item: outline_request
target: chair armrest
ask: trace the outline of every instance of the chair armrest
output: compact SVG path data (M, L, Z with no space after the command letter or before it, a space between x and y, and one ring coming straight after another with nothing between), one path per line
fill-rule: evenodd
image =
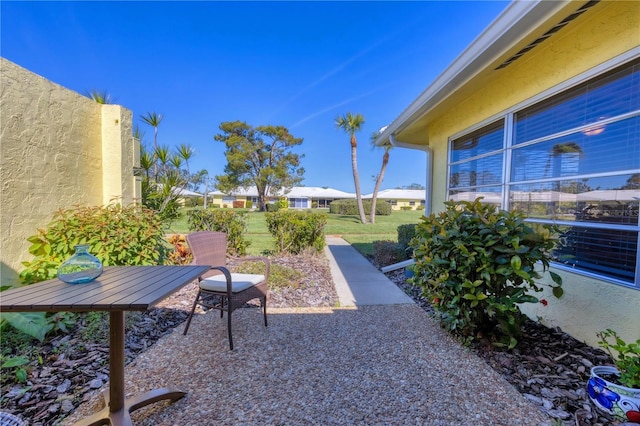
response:
M231 273L228 268L227 268L223 266L212 266L211 265L210 270L216 270L220 271L224 275L226 279L227 291L227 296L231 298L232 292L232 284ZM201 280L201 278L198 279Z

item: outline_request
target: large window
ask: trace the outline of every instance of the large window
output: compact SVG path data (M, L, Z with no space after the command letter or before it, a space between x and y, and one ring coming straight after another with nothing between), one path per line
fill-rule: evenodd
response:
M451 140L449 153L448 198L456 200L471 200L483 196L483 201L526 213L531 222L558 224L561 232L560 243L554 253L556 266L619 283L640 288L638 242L640 230L639 218L640 192L640 59L631 62L555 94L537 103L512 111L489 124Z

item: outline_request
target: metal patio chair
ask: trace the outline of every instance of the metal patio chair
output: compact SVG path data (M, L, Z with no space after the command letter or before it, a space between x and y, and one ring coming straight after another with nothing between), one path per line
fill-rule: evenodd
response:
M241 307L250 300L259 299L264 318L264 325L267 326L267 315L266 308L270 262L266 257L247 257L237 258L241 261L262 261L265 265L264 274L231 273L227 268L227 241L225 233L204 231L187 235L186 239L193 255L192 264L205 265L211 265L211 270L203 275L199 280L199 290L187 320L183 335L187 334L195 309L199 305L205 308L220 310L221 318L227 311L228 335L230 350L233 350L232 329L232 312L236 309Z

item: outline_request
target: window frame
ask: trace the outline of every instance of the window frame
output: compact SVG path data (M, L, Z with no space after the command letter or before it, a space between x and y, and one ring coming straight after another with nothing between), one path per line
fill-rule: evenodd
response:
M447 142L447 164L446 187L447 199L451 199L452 192L468 189L479 193L482 188L500 188L500 207L509 210L511 206L510 193L516 185L534 184L536 180L523 180L513 181L511 175L514 150L530 145L534 145L557 135L549 134L541 138L514 145L514 130L516 113L560 95L590 81L598 78L622 66L629 65L640 58L640 47L626 54L610 60L594 68L511 107L449 137ZM554 267L565 271L634 289L640 290L640 217L634 225L619 225L604 223L589 223L576 221L538 218L527 218L527 222L604 230L622 230L636 233L636 261L634 277L632 282L609 276L557 262L552 262ZM464 163L472 163L478 159L495 155L502 155L502 175L501 182L497 184L473 185L451 187L452 167ZM462 138L480 132L484 129L491 130L501 121L504 138L502 148L453 162L453 144ZM628 169L596 174L592 177L605 177L640 173L640 166L636 169ZM619 122L626 118L640 116L639 109L604 121L611 122ZM565 176L564 179L579 179L592 176L587 173L574 176ZM556 176L546 179L553 182L562 182L562 176ZM571 133L581 129L572 128ZM582 127L593 127L593 123Z

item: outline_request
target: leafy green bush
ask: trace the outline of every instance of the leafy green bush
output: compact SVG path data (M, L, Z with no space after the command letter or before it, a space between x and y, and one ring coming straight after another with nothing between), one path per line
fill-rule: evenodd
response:
M398 243L388 240L377 240L372 242L373 254L373 260L376 265L385 266L393 264L405 259Z
M357 200L353 199L346 199L344 200L336 200L331 202L329 208L329 213L334 214L359 216L357 204ZM380 215L387 216L392 214L391 204L382 200L377 200L376 205L376 215ZM371 210L371 200L363 200L364 211L368 214Z
M26 239L31 243L29 251L35 257L30 261L22 262L25 267L20 276L24 283L33 283L54 278L61 263L74 254L74 246L79 245L88 245L90 253L99 258L104 266L117 265L156 265L164 263L168 252L162 223L159 217L150 210L133 205L126 207L116 204L106 206L84 207L58 210L54 215L53 221L44 229L40 229L37 234Z
M400 256L400 260L405 260L412 257L412 249L410 248L410 244L411 240L415 237L416 233L416 224L404 224L397 227L398 241L398 247L402 254Z
M543 291L534 281L542 276L534 267L537 262L542 263L542 273L549 268L550 252L555 242L548 227L542 227L537 231L524 221L524 216L516 212L497 211L494 206L483 204L478 200L472 202L445 202L446 211L424 217L416 229L416 236L411 245L415 254L415 259L413 283L422 287L424 295L431 300L441 315L441 322L445 328L467 340L488 337L495 345L514 347L521 330L524 317L519 308L519 304L539 302L537 298L530 293ZM553 293L557 298L562 296L562 279L551 271Z
M275 241L276 251L296 254L300 253L306 249L312 249L318 252L324 248L325 242L324 227L328 219L327 213L314 213L307 211L281 210L276 212L269 212L265 213L265 219L269 230Z
M602 331L596 334L600 338L599 345L609 353L614 360L617 368L620 374L619 381L622 385L632 388L640 389L640 339L633 343L627 343L622 339L618 335L614 330L608 329L606 331ZM612 351L612 348L616 353L615 355Z
M281 196L283 197L279 197L278 202L277 200L278 209L288 209L289 207L289 202L287 198L288 197Z
M37 234L26 239L32 243L28 251L35 257L30 261L23 262L25 268L19 276L25 285L54 278L61 263L74 254L76 245L89 245L89 252L101 260L104 266L117 265L156 265L165 263L168 251L160 218L151 210L133 205L126 207L116 204L107 206L89 207L80 207L69 209L62 209L56 212L52 221L45 229L39 229ZM31 313L2 313L2 325L9 324L16 329L41 341L49 334L59 330L65 332L75 321L75 314L63 312L52 314L33 312Z
M280 211L280 205L277 203L266 203L265 206L265 211L268 212L277 212L279 209Z
M245 219L245 212L240 212L228 209L214 209L212 210L197 209L187 212L188 227L190 231L214 231L226 233L227 239L227 253L233 256L242 256L246 254L247 248L250 244L243 236L246 232L247 227Z

